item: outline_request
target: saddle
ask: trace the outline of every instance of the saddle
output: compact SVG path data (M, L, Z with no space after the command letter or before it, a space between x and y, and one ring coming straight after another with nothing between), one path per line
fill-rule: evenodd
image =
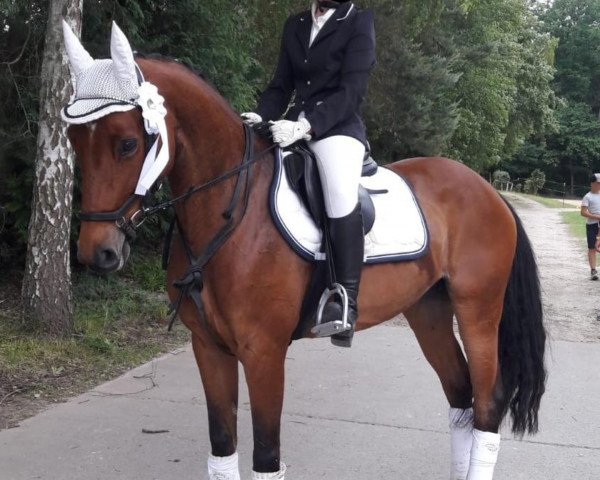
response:
M326 224L327 218L320 176L314 155L305 144L297 144L290 149L292 153L284 158L283 165L285 174L291 189L298 196L318 228L327 233L328 228ZM326 265L322 262L314 271L302 305L300 321L293 335L293 339L302 338L305 334L306 330L313 325L313 319L317 313L317 326L321 320L315 309L318 304L318 310L322 311L323 296L321 294L331 283L331 272L327 270ZM360 184L358 195L361 206L363 221L363 228L365 235L372 230L375 220L375 207L370 194L385 193L385 191L370 191ZM377 171L378 166L367 149L363 162L362 177L374 175ZM321 250L325 252L327 258L331 258L330 245L324 234Z
M313 265L313 270L306 288L296 328L290 341L306 337L316 323L321 297L326 288L330 286L329 276L329 256L327 250L327 218L322 188L316 160L305 142L300 142L284 151L276 148L274 158L274 172L269 194L269 205L272 220L279 233L295 253ZM365 263L374 264L415 260L426 254L428 247L428 235L426 223L416 199L410 187L401 176L388 168L380 168L367 151L363 161L362 175L358 194L362 212L365 235ZM269 138L269 124L263 123L252 126L261 137Z
M318 228L322 229L326 218L324 198L319 173L315 157L305 144L297 144L289 150L293 153L285 157L283 164L286 177L291 188L298 196L311 216ZM363 218L363 227L365 235L372 230L375 220L375 209L371 194L387 193L383 191L371 191L359 184L358 196ZM378 166L370 154L370 150L366 150L361 177L373 176L377 172Z

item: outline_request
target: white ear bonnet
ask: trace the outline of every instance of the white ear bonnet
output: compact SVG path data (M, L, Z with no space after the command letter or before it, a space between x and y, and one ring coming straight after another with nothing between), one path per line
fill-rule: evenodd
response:
M118 26L113 21L111 37L111 59L94 60L82 45L67 23L63 19L63 30L65 45L71 68L75 78L75 92L71 102L61 110L62 119L69 124L83 124L94 121L112 113L129 111L137 107L141 107L146 131L150 134L159 134L162 141L161 151L157 153L158 138L146 158L135 194L143 195L154 184L168 163L168 139L165 121L166 111L163 97L159 94L155 85L145 82L141 71L135 62L133 52L127 38Z

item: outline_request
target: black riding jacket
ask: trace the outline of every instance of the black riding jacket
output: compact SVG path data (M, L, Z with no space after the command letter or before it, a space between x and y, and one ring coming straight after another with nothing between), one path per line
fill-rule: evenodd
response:
M286 110L295 90L295 98L286 115L285 119L296 120L302 110L313 129L313 139L318 140L335 135L345 135L353 137L366 144L366 130L360 115L360 108L366 93L369 74L375 63L375 39L373 17L371 10L359 10L349 1L338 8L325 24L309 48L309 43L312 25L312 16L309 10L288 18L284 27L278 64L273 78L259 100L256 112L266 121L280 119Z

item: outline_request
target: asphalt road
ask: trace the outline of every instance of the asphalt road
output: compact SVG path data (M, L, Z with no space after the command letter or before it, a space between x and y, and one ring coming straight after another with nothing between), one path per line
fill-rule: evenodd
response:
M288 357L282 436L282 458L288 465L287 480L448 479L449 445L446 403L436 377L425 361L409 328L386 324L358 334L351 350L334 348L325 340L303 340L292 345ZM19 428L0 432L0 480L92 480L99 479L150 480L204 479L209 448L205 403L190 347L133 370L122 377L23 422ZM597 370L600 363L600 344L555 341L550 345L548 390L543 400L539 435L519 441L505 431L495 479L566 479L591 480L600 478L600 384ZM239 416L240 460L242 479L250 478L252 450L250 416L246 390L242 387ZM144 429L164 433L144 433Z

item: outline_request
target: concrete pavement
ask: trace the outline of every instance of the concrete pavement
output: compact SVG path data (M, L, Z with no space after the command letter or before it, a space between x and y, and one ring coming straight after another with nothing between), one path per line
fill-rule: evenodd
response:
M326 339L295 342L289 350L286 371L286 394L282 424L282 458L288 465L287 480L447 479L448 475L449 443L446 402L432 369L428 366L409 328L386 324L358 334L351 350L333 348ZM204 396L189 346L136 369L111 382L23 422L19 428L0 432L0 480L93 480L99 479L148 480L206 479L206 458L209 447ZM600 479L600 344L557 342L552 342L548 363L550 376L541 411L540 434L519 442L504 434L495 480L535 479L593 480ZM239 419L239 448L242 479L250 478L252 447L249 405L245 385L241 387ZM145 434L144 429L167 433Z

